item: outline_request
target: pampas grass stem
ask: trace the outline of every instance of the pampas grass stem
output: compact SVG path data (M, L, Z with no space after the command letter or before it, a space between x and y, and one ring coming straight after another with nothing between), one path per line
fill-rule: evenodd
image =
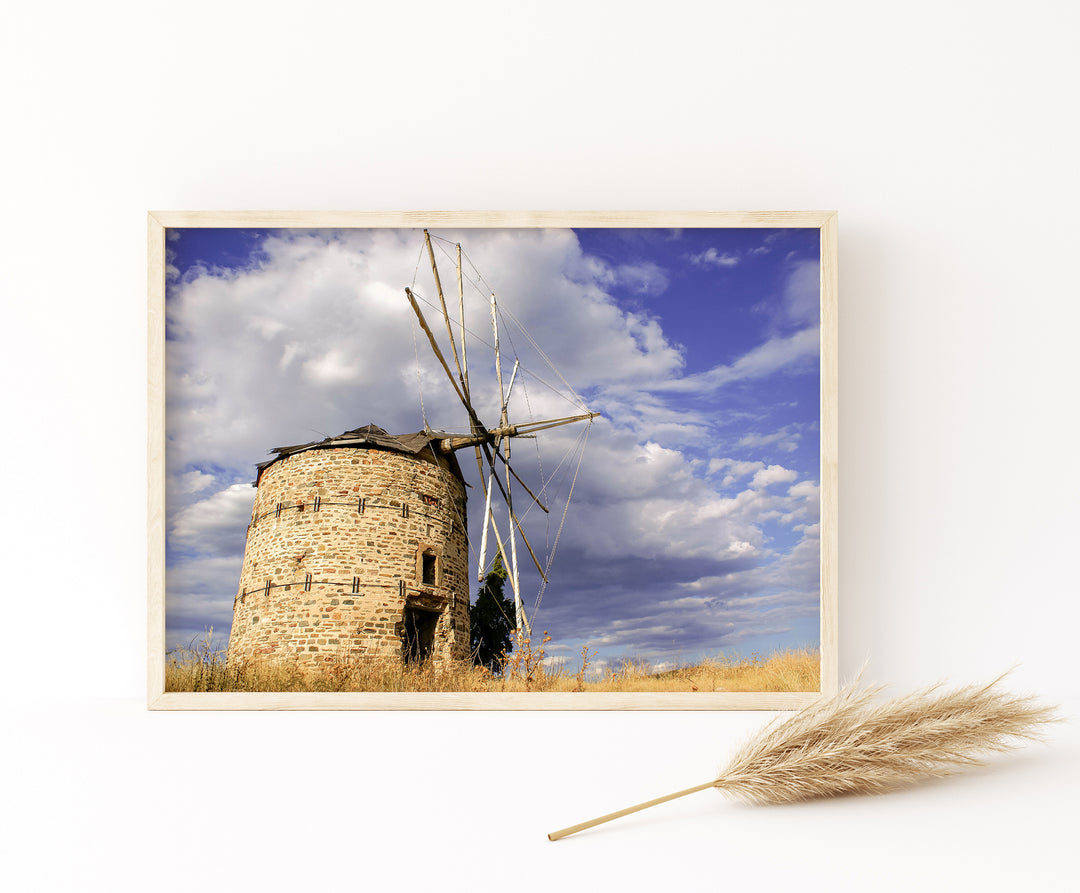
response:
M711 781L696 786L660 797L581 823L548 834L548 838L553 841L624 816L712 787L716 786L716 781Z
M836 698L815 704L786 719L774 721L736 753L724 770L714 780L550 833L552 841L641 810L712 787L754 804L776 804L836 795L881 793L922 780L952 775L958 768L979 765L986 754L1010 750L1024 740L1041 738L1041 725L1056 720L1054 708L1040 704L1033 697L1011 695L997 688L1002 676L987 684L940 693L939 685L882 703L874 703L881 687L860 688L858 682L845 688Z

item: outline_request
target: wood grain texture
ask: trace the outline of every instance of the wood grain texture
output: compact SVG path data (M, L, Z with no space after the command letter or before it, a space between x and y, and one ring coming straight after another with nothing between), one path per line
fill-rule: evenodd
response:
M148 485L147 516L148 628L147 691L148 702L151 706L164 690L165 680L165 466L165 349L164 297L165 275L165 228L151 213L148 217L148 248L147 271L148 280L147 337L148 350L147 367L147 449Z
M580 709L594 711L627 710L797 710L817 702L823 697L816 692L798 693L702 693L688 692L653 694L647 693L458 693L302 693L261 692L257 693L159 693L148 702L151 709L205 710L416 710L528 710L559 711Z
M797 710L839 691L838 610L838 316L837 213L833 211L470 211L150 211L148 217L148 626L147 701L150 709L201 710L575 710ZM325 227L440 227L497 227L758 228L801 227L821 230L821 693L404 693L164 693L165 602L164 519L165 374L164 333L165 230L172 227L320 228Z
M821 637L820 642L822 694L831 697L839 692L839 640L838 635L839 571L839 530L838 519L839 499L838 352L838 247L837 216L834 212L821 226L820 265L821 323L820 373L821 383L821 423L820 438L821 460L821 557L820 605L821 619Z
M151 216L166 227L290 227L309 228L332 227L427 227L450 226L470 228L493 227L543 227L710 228L731 227L760 228L793 227L821 228L836 212L828 211L581 211L420 210L416 211L152 211Z

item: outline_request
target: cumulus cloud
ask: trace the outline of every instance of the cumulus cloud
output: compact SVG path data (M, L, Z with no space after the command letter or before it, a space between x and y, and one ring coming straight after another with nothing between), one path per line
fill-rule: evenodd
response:
M756 471L750 485L751 489L763 489L773 484L780 483L789 483L795 480L798 475L796 471L777 465L772 465Z
M177 479L177 483L181 492L186 493L198 493L203 491L215 483L215 479L214 475L206 473L198 469L194 469L180 474Z
M644 263L620 265L612 268L611 284L627 289L633 294L649 296L655 296L661 294L667 290L669 283L668 278L664 270L655 263Z
M741 448L753 450L758 450L771 447L789 453L795 452L802 440L802 432L799 426L789 425L776 431L764 433L751 431L740 437L737 445Z
M793 335L773 338L743 355L731 364L717 366L705 372L651 384L650 389L656 392L705 392L714 390L737 381L762 378L784 370L804 370L810 362L818 357L820 349L820 337L818 327L801 329Z
M243 555L194 556L174 563L168 568L166 578L166 650L190 647L193 641L201 640L210 629L214 629L214 641L218 647L225 648L232 620L233 600L238 590Z
M815 260L802 260L796 264L785 285L783 297L783 308L788 320L795 324L817 326L820 313L820 264Z
M690 255L689 260L693 265L701 267L731 267L736 266L739 262L739 257L735 254L726 252L722 253L718 252L715 248L709 247L706 251Z
M250 485L237 484L182 509L172 519L170 545L174 548L197 553L230 556L243 555L247 527L254 501L255 491Z
M710 459L708 466L708 474L713 475L726 471L720 483L721 487L729 487L737 481L764 468L764 462L757 460L739 460L726 457Z

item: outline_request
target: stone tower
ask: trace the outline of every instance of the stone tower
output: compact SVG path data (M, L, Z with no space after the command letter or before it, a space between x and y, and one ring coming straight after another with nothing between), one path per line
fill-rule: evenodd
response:
M229 660L292 660L311 666L368 656L400 657L406 660L468 658L470 646L466 496L463 478L453 453L439 450L441 435L431 432L394 436L371 424L319 442L273 449L277 457L258 466L257 491L250 524L228 648Z

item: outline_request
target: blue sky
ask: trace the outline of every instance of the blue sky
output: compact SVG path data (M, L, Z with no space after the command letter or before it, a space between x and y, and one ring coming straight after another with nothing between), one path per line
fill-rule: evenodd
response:
M550 632L549 654L575 667L583 643L598 654L597 667L642 657L661 666L712 656L818 644L819 504L818 230L814 229L465 230L433 230L445 291L456 300L451 244L461 242L465 255L470 381L477 410L489 426L498 421L498 402L487 301L490 289L498 295L505 377L517 355L523 365L511 404L511 421L570 415L583 403L602 415L589 426L571 425L513 445L514 467L552 511L527 513L524 529L543 560L553 547L571 481L574 494L539 607L534 604L541 583L522 548L519 558L523 597L537 629ZM226 642L254 490L254 467L271 447L306 442L372 422L396 434L424 428L467 431L467 417L425 341L403 291L408 285L424 299L437 300L420 230L288 230L183 229L168 231L167 312L167 646L183 645L212 625L216 641ZM472 453L461 457L469 484L475 575L483 500Z

